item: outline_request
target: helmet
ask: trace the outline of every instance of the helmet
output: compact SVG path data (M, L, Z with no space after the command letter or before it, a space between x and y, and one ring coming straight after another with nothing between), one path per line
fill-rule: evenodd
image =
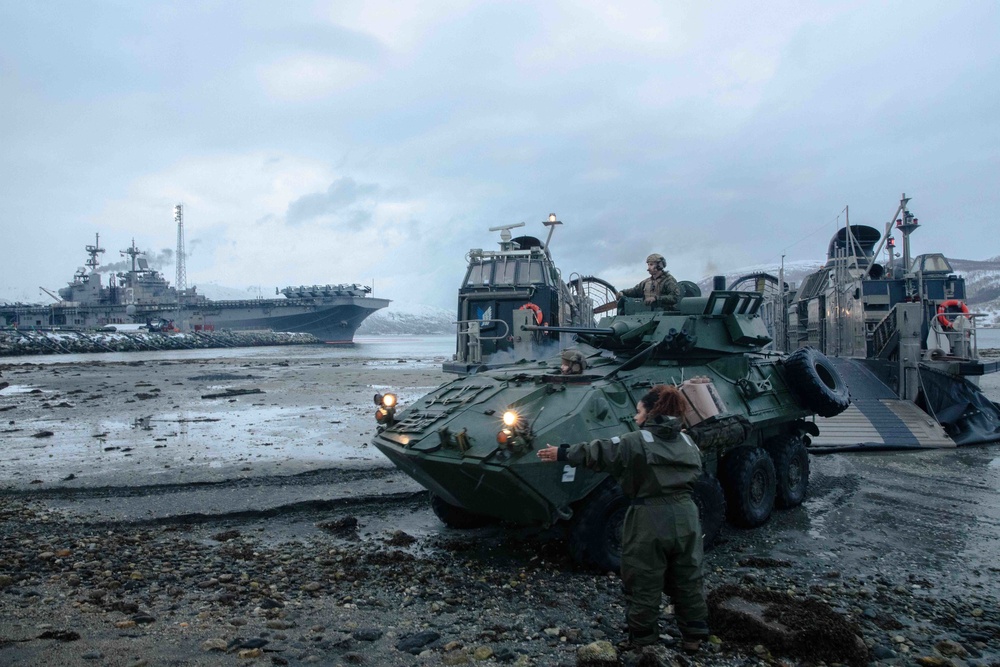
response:
M651 263L655 262L660 269L664 269L666 265L665 258L661 255L657 253L654 253L649 255L646 259L646 263Z
M569 374L581 374L587 367L585 356L580 351L572 349L566 349L561 354L562 363L570 367Z

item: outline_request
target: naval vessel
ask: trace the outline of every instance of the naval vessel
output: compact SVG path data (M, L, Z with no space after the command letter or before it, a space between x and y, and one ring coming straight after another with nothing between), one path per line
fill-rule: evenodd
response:
M152 323L164 330L195 331L238 330L266 330L284 332L308 333L327 343L352 343L355 331L368 316L389 304L389 300L371 297L371 287L356 284L293 286L285 287L276 298L260 298L240 300L210 300L192 287L178 290L153 268L134 242L120 254L129 258L130 270L110 274L104 283L99 257L104 251L96 234L95 244L86 246L88 258L69 283L55 294L44 289L57 302L49 304L0 304L0 325L22 328L54 328L88 329Z
M1000 371L1000 361L980 359L977 341L977 320L987 315L970 310L965 280L941 252L912 255L910 237L921 225L908 206L910 199L904 195L883 230L846 221L829 242L826 263L796 287L786 284L783 275L756 274L738 279L730 289L738 289L743 281L754 280L765 295L776 349L785 351L808 345L824 353L851 390L851 406L841 414L821 421L822 436L813 440L813 450L942 448L1000 442L1000 406L987 398L978 385L981 376ZM895 237L902 239L902 254L897 254ZM884 248L888 257L884 263L877 261Z

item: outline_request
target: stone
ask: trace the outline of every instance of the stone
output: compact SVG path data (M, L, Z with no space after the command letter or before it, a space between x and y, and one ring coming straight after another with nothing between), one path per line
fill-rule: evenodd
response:
M441 657L441 664L446 665L462 665L469 664L470 660L468 654L461 650L457 650L453 651L447 652Z
M477 661L482 661L490 659L493 655L493 650L489 647L484 646L480 646L475 648L473 654L473 658Z
M896 652L883 645L879 644L872 647L872 656L877 660L889 660L897 657Z
M411 635L400 640L396 645L396 650L417 654L427 645L440 639L440 634L431 630L425 630L413 635Z
M225 640L218 638L213 638L205 641L201 644L201 650L205 652L211 652L213 651L226 652L228 645Z
M616 650L610 642L602 640L581 646L577 649L576 655L578 667L602 667L606 665L610 667L618 665L618 655Z
M352 633L352 637L356 640L370 642L380 639L383 635L383 631L376 628L359 628Z
M935 644L935 649L944 656L950 656L965 657L968 655L968 651L960 644L951 640L946 639L940 641Z

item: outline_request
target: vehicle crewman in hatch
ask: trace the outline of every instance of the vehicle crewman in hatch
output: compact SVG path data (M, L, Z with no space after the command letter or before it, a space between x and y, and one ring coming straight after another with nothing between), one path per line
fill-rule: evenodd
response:
M680 297L680 292L677 282L669 272L665 270L666 262L663 256L657 253L653 253L648 256L646 260L649 277L634 287L617 292L617 297L642 298L645 304L668 310L674 309Z
M582 353L574 349L566 349L561 354L561 373L565 375L575 375L582 374L587 366L586 359Z

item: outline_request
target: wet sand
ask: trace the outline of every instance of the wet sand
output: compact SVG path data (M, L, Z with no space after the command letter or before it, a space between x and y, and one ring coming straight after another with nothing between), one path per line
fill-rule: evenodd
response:
M0 363L0 381L10 385L0 391L0 426L5 454L0 464L0 486L59 485L66 487L204 482L264 474L291 474L337 465L385 464L383 457L368 442L374 427L374 393L395 390L404 404L442 383L441 358L346 358L336 361L311 357L285 357L277 353L254 358L108 361L25 363Z
M364 357L330 360L292 354L229 358L159 359L0 364L0 412L4 449L0 468L0 664L130 665L203 664L482 664L573 665L578 647L597 640L621 641L622 598L618 579L570 563L558 535L493 527L469 532L444 529L429 510L420 488L388 465L367 441L374 428L372 394L395 389L403 404L446 379L435 356ZM802 507L775 513L767 526L749 532L725 527L720 544L707 557L709 590L731 585L818 600L859 629L873 663L982 667L1000 663L1000 540L1000 446L904 453L835 454L811 458L810 496ZM694 663L726 666L773 663L772 648L724 640L703 649ZM983 383L995 400L999 377L990 376ZM849 659L828 646L827 663ZM262 392L202 398L232 390Z

